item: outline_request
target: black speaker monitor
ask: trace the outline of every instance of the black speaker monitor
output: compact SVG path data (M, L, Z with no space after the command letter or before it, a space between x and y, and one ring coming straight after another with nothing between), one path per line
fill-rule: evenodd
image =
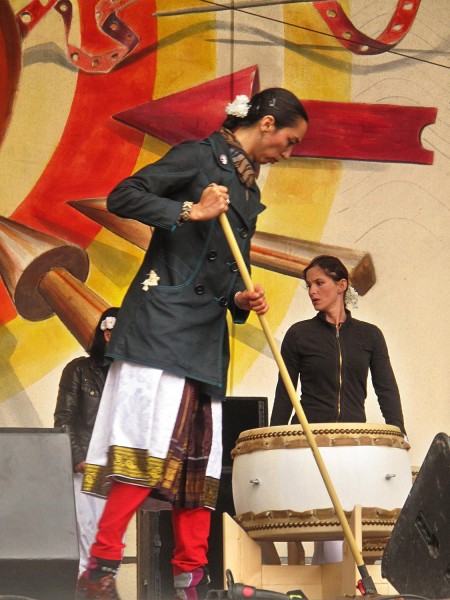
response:
M231 453L241 432L247 430L260 427L264 427L268 425L268 399L265 397L237 397L227 397L223 405L222 421L223 425L222 429L223 455L222 463L223 467L232 467L232 462Z
M397 590L401 594L411 594L435 599L450 598L450 437L444 433L439 433L435 437L429 449L411 490L401 511L383 555L382 564L382 574Z
M68 434L55 429L0 428L0 595L10 595L30 597L37 600L73 600L78 572L79 555L73 487L71 453Z

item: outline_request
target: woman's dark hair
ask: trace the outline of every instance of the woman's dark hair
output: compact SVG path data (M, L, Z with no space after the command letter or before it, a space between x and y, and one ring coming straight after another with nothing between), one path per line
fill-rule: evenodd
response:
M344 265L338 258L330 255L321 255L314 258L304 270L304 277L306 281L306 274L308 270L314 267L319 267L325 271L330 278L337 282L344 278L349 283L349 277L347 268Z
M101 363L103 360L106 347L106 341L104 335L104 330L101 329L101 323L108 317L117 317L119 309L116 307L110 307L103 312L98 322L95 330L88 350L88 354L97 362Z
M293 93L283 88L277 88L276 87L266 89L256 94L251 98L249 111L245 117L237 117L229 114L222 126L228 129L232 130L238 127L249 127L253 125L266 115L272 115L275 119L275 125L276 129L295 126L299 118L309 122L307 113L303 105Z

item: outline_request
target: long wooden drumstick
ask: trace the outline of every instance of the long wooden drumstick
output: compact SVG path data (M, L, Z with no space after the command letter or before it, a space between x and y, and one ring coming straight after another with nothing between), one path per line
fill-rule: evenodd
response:
M299 421L302 426L320 472L338 517L346 539L348 543L362 578L361 583L364 587L365 593L377 594L377 590L368 572L349 525L316 443L315 438L312 433L293 384L288 373L286 366L264 315L258 315L263 330L278 367L283 381ZM223 213L218 217L229 245L234 257L247 290L254 291L254 286L248 270L225 213Z

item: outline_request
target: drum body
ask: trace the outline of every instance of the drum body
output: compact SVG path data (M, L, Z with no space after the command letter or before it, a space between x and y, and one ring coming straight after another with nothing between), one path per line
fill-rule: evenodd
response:
M301 424L254 429L242 432L233 451L233 473L232 477L233 495L237 518L246 529L245 521L253 521L256 514L267 524L273 518L282 530L282 523L305 520L318 520L335 515L333 505ZM311 429L340 503L344 511L352 511L355 505L370 507L376 518L381 519L387 512L402 508L411 488L412 477L408 454L409 446L400 430L395 426L361 423L321 423L311 425ZM392 525L396 518L391 514ZM283 539L282 534L273 539Z

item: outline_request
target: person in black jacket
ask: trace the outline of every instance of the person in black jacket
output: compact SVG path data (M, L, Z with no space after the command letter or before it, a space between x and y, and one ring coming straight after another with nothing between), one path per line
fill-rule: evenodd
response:
M300 143L307 130L307 114L296 96L283 88L269 88L249 98L240 94L225 109L227 116L221 129L203 140L184 142L170 149L165 156L119 183L108 196L107 209L122 218L133 218L153 228L151 241L142 263L125 296L107 353L112 360L88 454L83 489L87 494L108 495L88 567L77 583L77 598L115 598L114 574L123 554L122 536L132 516L147 497L171 503L175 547L172 560L175 594L182 600L197 600L206 595L209 581L207 556L211 511L215 508L221 469L222 441L222 401L226 395L229 349L227 314L237 323L245 323L250 311L263 315L268 309L263 288L256 284L251 292L246 289L218 217L225 213L247 266L250 262L250 247L259 214L264 210L256 180L259 166L289 159L294 145Z
M366 422L365 403L367 392L367 382L369 370L383 417L387 424L397 426L405 434L405 429L399 391L392 368L383 334L375 325L354 319L346 306L346 298L357 293L349 287L348 270L337 257L323 255L314 258L304 272L305 279L312 304L318 312L314 318L293 324L286 333L282 343L281 353L292 381L296 389L300 378L302 407L309 422ZM283 382L279 376L270 422L271 426L289 424L293 408ZM291 422L299 423L295 413Z
M104 354L118 313L118 308L112 307L104 311L98 322L89 347L89 356L76 358L66 365L60 378L56 408L54 414L54 426L68 433L70 437L77 522L80 558L79 569L80 574L86 569L89 556L89 550L95 536L98 521L103 511L105 499L80 493L88 448L95 422L108 370L108 364L105 360Z
M357 293L349 285L348 271L341 261L334 256L322 255L313 259L303 272L311 301L318 313L314 318L295 323L286 331L280 351L295 389L300 379L301 389L301 404L308 423L355 422L366 422L365 405L369 370L382 414L387 424L397 426L406 435L399 391L390 361L384 337L379 328L372 324L354 319L345 305L357 299ZM279 375L270 421L271 426L299 422L296 413L292 417L293 407L283 381ZM327 542L325 546L317 543L313 562L337 562L341 560L342 543Z

